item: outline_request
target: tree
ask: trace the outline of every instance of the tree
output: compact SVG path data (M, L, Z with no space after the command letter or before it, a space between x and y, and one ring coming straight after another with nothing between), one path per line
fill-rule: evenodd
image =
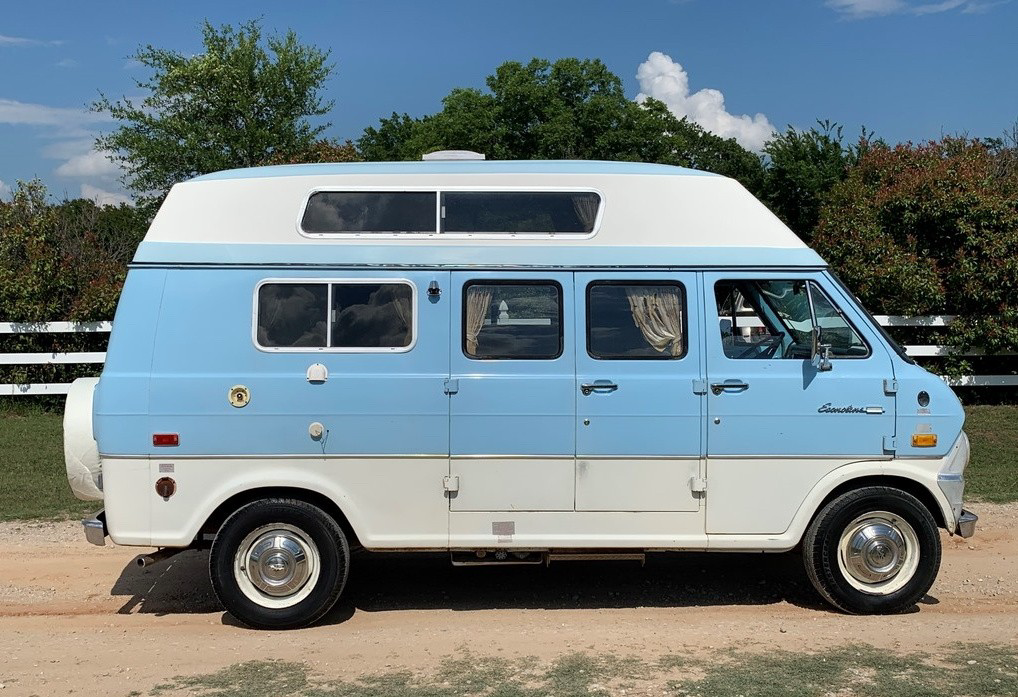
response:
M872 310L892 314L921 314L945 312L961 316L950 328L949 341L961 347L981 346L989 352L1018 350L1018 171L1009 165L1015 153L1005 148L991 149L983 142L953 136L921 145L871 145L841 183L835 185L821 213L813 244ZM966 363L959 361L953 367L963 369Z
M763 198L773 212L806 242L810 240L819 218L821 208L829 191L846 177L849 169L858 160L858 148L843 145L842 126L826 120L817 122L819 127L800 132L791 126L783 133L776 136L765 145L764 150L769 159L763 186ZM865 143L868 139L865 132L860 142Z
M723 139L688 121L674 117L663 103L651 98L640 104L625 97L621 80L600 61L568 58L553 62L536 58L525 64L512 61L502 64L486 80L488 91L459 87L444 98L442 111L419 118L397 113L380 120L378 127L368 127L357 144L366 160L417 160L426 152L442 149L465 149L483 152L489 159L595 159L654 162L701 168L736 177L753 190L758 190L763 174L760 158L738 145L733 139Z
M294 31L263 41L259 22L250 21L235 29L228 24L218 28L205 21L202 29L204 53L188 57L175 51L145 45L132 57L151 71L151 76L136 85L148 93L138 104L126 97L114 102L103 94L92 109L108 114L123 125L96 140L96 147L125 168L124 184L138 195L139 201L150 208L160 202L174 182L217 170L258 165L274 156L285 158L308 150L329 124L312 125L309 119L325 115L334 104L322 100L320 92L333 67L328 62L329 52L300 44Z

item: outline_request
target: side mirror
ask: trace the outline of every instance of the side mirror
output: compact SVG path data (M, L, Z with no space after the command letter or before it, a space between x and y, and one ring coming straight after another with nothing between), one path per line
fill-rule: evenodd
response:
M813 326L811 333L811 363L818 371L823 372L832 370L831 355L831 344L823 344L822 330L819 326Z

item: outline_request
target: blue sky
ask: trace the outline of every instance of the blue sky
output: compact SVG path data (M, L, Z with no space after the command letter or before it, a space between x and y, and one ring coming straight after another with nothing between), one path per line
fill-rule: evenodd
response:
M330 49L337 68L325 92L335 103L328 136L356 139L366 127L394 111L420 115L439 110L441 98L456 86L483 87L485 78L503 61L569 57L599 58L623 79L628 97L650 94L666 101L673 110L757 150L772 128L809 127L818 117L839 121L853 138L862 125L891 142L935 138L947 132L996 137L1018 120L1018 0L632 0L612 3L604 0L356 2L79 2L12 3L0 21L0 196L6 196L17 179L41 178L57 198L83 196L117 202L123 194L116 169L91 149L93 137L113 125L85 109L100 91L114 97L139 94L133 82L146 74L128 58L139 45L149 44L186 53L200 52L200 22L237 23L260 16L267 31L295 30L303 42Z

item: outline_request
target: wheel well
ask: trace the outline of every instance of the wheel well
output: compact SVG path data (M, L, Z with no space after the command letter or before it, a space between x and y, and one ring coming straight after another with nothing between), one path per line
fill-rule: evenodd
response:
M942 510L931 492L921 483L905 477L890 475L873 475L850 480L839 485L826 496L814 513L814 517L832 500L849 491L869 486L880 486L898 488L916 497L929 511L939 527L946 528L946 524Z
M345 515L336 503L330 498L320 493L306 489L294 487L265 487L247 490L234 495L223 502L216 508L201 527L195 543L198 547L207 547L227 518L246 504L262 499L275 498L287 498L300 500L318 507L334 518L346 535L351 546L360 545L356 534Z

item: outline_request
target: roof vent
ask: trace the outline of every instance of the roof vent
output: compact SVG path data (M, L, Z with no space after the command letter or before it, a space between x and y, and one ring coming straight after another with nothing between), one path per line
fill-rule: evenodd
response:
M485 154L467 150L442 150L425 154L421 157L423 161L451 161L474 160L485 160Z

